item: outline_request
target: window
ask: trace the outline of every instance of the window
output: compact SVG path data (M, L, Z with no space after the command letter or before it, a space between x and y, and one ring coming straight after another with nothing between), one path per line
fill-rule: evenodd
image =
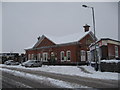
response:
M87 51L87 59L90 63L91 59L90 61L91 57L90 51Z
M118 46L115 46L115 57L118 58Z
M39 52L37 55L37 60L40 60L41 58L41 54Z
M86 59L86 54L85 50L81 50L81 61L85 61Z
M48 53L43 53L43 61L47 61L48 57Z
M28 55L28 60L30 60L31 59L31 55L29 53Z
M64 61L64 51L61 51L61 60Z
M67 51L66 53L67 57L67 60L70 61L71 59L71 51Z
M51 52L51 56L54 56L54 52Z
M31 59L34 59L34 54L32 54L31 57Z

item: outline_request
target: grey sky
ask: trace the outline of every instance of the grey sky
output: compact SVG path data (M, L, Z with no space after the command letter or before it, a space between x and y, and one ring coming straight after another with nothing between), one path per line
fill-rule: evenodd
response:
M0 1L0 53L2 50L2 3Z
M90 2L89 3L77 2L72 3L68 2L67 3L63 2L63 3L58 2L58 3L53 2L47 3L49 2L44 3L40 2L34 2L36 3L30 2L25 3L19 2L17 3L13 2L7 3L9 2L4 3L2 3L2 46L3 44L2 51L5 52L11 52L9 51L16 52L24 52L24 48L28 47L35 43L37 41L37 37L43 34L46 35L58 36L58 37L76 33L80 33L83 32L83 25L88 24L91 26L91 31L92 29L92 18L91 9L87 9L82 7L82 4L87 4L85 5L93 6L95 9L96 29L97 38L106 37L114 39L118 39L118 3L116 2L110 2L112 3L106 2L98 2L94 3Z

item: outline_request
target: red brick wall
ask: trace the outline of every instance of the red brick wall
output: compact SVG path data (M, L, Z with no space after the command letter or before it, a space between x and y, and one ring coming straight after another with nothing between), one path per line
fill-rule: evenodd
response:
M45 46L49 46L54 45L56 44L54 43L45 37L42 41L37 47L37 48Z
M57 59L58 59L58 62L61 62L60 53L61 53L61 51L64 51L66 57L66 53L67 51L71 51L71 59L70 62L76 62L78 60L80 61L79 59L81 58L78 58L78 52L80 52L80 47L78 47L77 45L59 46L59 47L49 48L49 49L39 49L39 50L37 50L37 53L36 50L29 50L25 52L27 53L27 56L28 56L28 54L38 54L38 53L41 53L42 54L43 52L47 52L50 56L51 52L57 53ZM77 51L79 51L77 52ZM68 61L69 62L69 61Z
M115 58L115 46L119 46L118 45L112 44L108 44L108 54L110 59ZM119 54L120 56L120 45L118 48Z
M90 34L86 35L86 37L85 37L79 41L81 44L81 49L85 50L89 50L89 48L88 48L90 44L94 42L94 41L90 35L88 35Z
M60 53L62 51L66 52L65 53L65 57L66 55L66 53L68 50L71 51L71 61L69 62L80 62L81 57L80 56L80 50L82 49L83 50L87 50L85 51L89 50L88 46L90 45L90 43L94 41L92 39L89 34L88 36L87 34L87 36L83 38L83 39L78 42L82 44L78 45L70 45L72 44L68 45L61 45L59 46L58 44L58 47L51 48L45 49L39 49L38 51L38 48L36 53L36 50L27 50L26 52L28 57L28 54L36 54L40 53L43 54L41 53L46 52L50 55L51 52L53 52L57 53L57 58L58 62L61 62ZM38 47L48 46L55 45L53 42L46 38L44 38L44 40L36 47L40 48ZM88 40L88 38L91 42L88 42L86 40ZM87 45L87 48L86 45L85 47L86 43L87 42L88 45ZM87 56L86 59L87 61Z
M58 53L59 53L58 57L60 60L60 52L63 51L65 52L65 57L66 55L66 53L68 50L71 51L71 62L76 62L77 60L77 51L76 53L77 49L77 45L70 45L68 46L62 46L58 48L57 49Z

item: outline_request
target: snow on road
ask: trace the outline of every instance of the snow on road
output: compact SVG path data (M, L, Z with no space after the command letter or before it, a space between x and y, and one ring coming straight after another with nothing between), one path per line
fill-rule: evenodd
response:
M120 73L110 72L102 72L98 71L96 72L93 67L89 66L79 66L81 67L88 71L89 72L91 73L86 73L81 70L81 69L76 66L50 66L44 65L41 67L30 68L26 68L20 65L16 66L12 66L2 65L1 66L7 67L18 68L31 70L38 71L50 72L54 73L63 74L70 75L74 76L74 75L78 76L87 77L101 79L116 80L120 79L118 77L119 74L120 76Z
M0 68L0 70L4 71L9 73L15 75L15 76L20 76L20 77L28 78L28 79L32 79L36 81L41 81L42 83L46 83L47 85L54 85L60 88L88 88L87 86L82 86L82 85L79 85L74 83L69 83L69 82L66 82L61 80L53 79L53 78L49 78L49 77L43 77L43 76L39 76L34 74L29 74L30 73L20 72L20 71L9 70L10 69ZM31 88L31 87L30 87ZM90 88L90 87L89 88Z

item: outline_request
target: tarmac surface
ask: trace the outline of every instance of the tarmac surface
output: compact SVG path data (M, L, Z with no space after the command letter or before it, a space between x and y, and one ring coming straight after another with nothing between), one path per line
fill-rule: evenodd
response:
M89 87L97 89L99 89L104 88L102 89L108 88L115 89L113 88L118 88L118 80L107 80L97 79L84 77L76 76L67 75L59 74L52 73L48 72L38 71L34 71L23 69L18 68L6 67L1 67L3 68L10 69L8 70L13 70L17 71L24 72L37 75L40 76L48 77L51 78L64 81L66 82L73 83L80 85ZM2 71L2 88L59 88L57 87L52 85L46 82L46 83L41 82L43 83L40 82L42 81L36 81L29 79L24 78L24 77L22 78L18 76L15 76L9 73Z

